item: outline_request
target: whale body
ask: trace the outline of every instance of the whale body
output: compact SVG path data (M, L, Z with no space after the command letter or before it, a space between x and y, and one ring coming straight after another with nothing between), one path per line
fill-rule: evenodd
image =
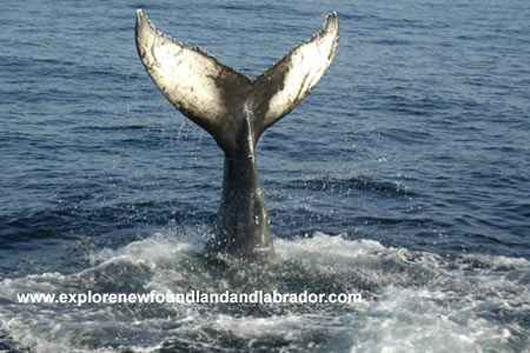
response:
M198 49L187 45L163 33L154 27L143 10L138 10L136 18L136 45L139 56L147 72L155 84L172 105L195 123L210 133L225 155L223 192L218 214L215 240L208 246L211 251L225 253L248 259L266 258L273 254L273 243L256 163L256 146L263 132L300 104L328 69L337 53L339 37L338 15L334 12L326 15L323 28L312 36L310 40L295 47L282 59L261 75L253 80L222 64L218 60Z

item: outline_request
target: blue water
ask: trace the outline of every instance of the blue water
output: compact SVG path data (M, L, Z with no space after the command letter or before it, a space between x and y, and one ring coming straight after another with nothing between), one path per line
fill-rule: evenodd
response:
M67 352L293 351L374 352L530 352L530 157L530 6L526 0L498 0L312 1L131 1L55 2L3 0L0 18L0 301L0 351ZM336 61L306 102L266 133L259 145L258 160L280 260L265 267L219 269L200 256L205 237L211 234L219 201L222 175L222 154L208 135L175 111L155 88L138 59L134 45L134 12L142 6L157 26L177 38L206 49L224 63L249 76L258 75L320 27L323 13L333 10L340 14L341 43ZM157 290L186 291L190 289L250 291L254 290L362 292L367 302L353 305L307 305L245 306L211 305L94 306L73 307L16 303L16 292L76 292L89 290L121 293Z

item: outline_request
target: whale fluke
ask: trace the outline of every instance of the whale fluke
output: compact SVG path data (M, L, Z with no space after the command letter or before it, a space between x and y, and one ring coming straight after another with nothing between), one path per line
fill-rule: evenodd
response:
M263 193L260 188L256 165L255 147L262 133L299 105L328 69L337 52L339 37L338 14L327 14L323 28L312 36L310 40L296 47L272 67L253 80L222 64L216 59L197 48L191 47L163 33L155 28L142 10L138 10L136 24L136 46L142 62L153 81L170 103L190 119L210 133L225 153L225 181L218 223L219 237L212 248L253 258L257 253L271 253L272 247L266 211L263 205Z
M337 13L331 13L326 16L324 27L312 36L310 40L296 47L281 60L255 80L253 95L256 110L264 115L265 128L270 127L300 104L325 73L331 64L338 50L339 34L338 17Z

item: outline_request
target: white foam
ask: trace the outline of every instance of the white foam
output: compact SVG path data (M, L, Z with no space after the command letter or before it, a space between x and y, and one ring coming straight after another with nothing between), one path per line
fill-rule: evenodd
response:
M194 339L203 328L248 341L250 348L257 339L261 345L276 339L293 343L298 347L311 346L315 332L332 337L324 348L343 350L345 345L353 352L462 352L509 351L516 341L519 350L530 349L530 342L522 338L529 329L517 316L530 310L529 265L527 260L495 256L467 255L449 259L433 254L389 247L372 240L349 240L342 236L332 236L317 232L311 237L289 240L278 239L274 245L281 261L271 268L283 271L295 271L309 282L325 282L340 288L356 288L351 279L371 280L373 297L364 303L342 308L290 307L286 311L276 310L274 315L262 318L241 312L237 315L227 314L222 307L180 306L141 310L130 311L131 318L124 322L126 308L101 307L83 308L12 304L0 306L0 319L4 330L20 345L30 347L36 352L113 352L121 350L104 345L112 340L112 333L99 347L91 348L83 344L84 338L99 337L102 327L111 332L120 332L126 348L144 352L156 350L164 340L173 335L182 338L181 342ZM32 291L56 291L77 286L92 273L104 274L94 281L126 282L138 274L145 276L147 290L172 291L196 288L230 287L231 280L222 273L204 274L195 255L202 250L202 244L168 230L117 249L103 249L91 255L92 266L77 274L45 273L0 281L0 297L13 301L16 293ZM273 273L271 278L280 287L291 277ZM134 337L150 337L140 344ZM190 232L189 238L199 238L196 232ZM508 322L502 321L510 315L516 318ZM497 319L500 311L506 316Z
M330 257L335 260L339 257L351 259L368 254L388 249L376 241L363 239L353 241L345 239L342 235L336 236L330 236L320 232L316 232L311 238L302 238L292 241L277 239L275 245L278 253L283 257L287 259L294 258L298 258L306 256Z
M265 318L236 318L225 315L220 315L214 322L213 326L222 331L227 331L240 338L253 339L274 336L280 336L287 340L292 340L298 331L305 325L307 325L307 320L302 316L295 315L277 316L273 316Z
M343 271L367 273L378 282L383 284L381 293L375 296L377 300L368 301L368 305L355 306L365 320L352 333L351 352L481 352L487 350L507 350L515 333L529 331L516 322L506 325L501 322L486 319L492 310L530 311L530 289L528 285L529 262L524 259L498 256L470 255L459 257L449 262L438 255L386 247L375 241L365 240L347 240L340 236L329 236L323 233L316 233L313 237L292 241L279 241L275 247L284 259L301 261L322 274L339 273ZM384 262L394 265L399 271L379 266ZM415 274L425 277L414 284Z
M155 233L153 236L133 242L124 247L117 249L113 249L105 248L97 252L90 255L90 262L94 264L106 261L113 261L121 259L130 259L133 261L148 263L155 267L158 262L173 261L182 253L198 251L200 250L199 246L195 243L190 242L177 236L163 233Z
M9 278L0 281L0 298L7 298L14 301L17 293L34 292L54 292L57 288L57 283L63 282L66 277L64 275L57 272L50 272L52 273L34 274L24 277L11 279Z
M379 301L372 303L365 313L367 320L362 325L360 331L354 334L355 339L350 352L478 352L482 352L486 346L499 349L506 346L511 335L509 330L501 325L490 322L477 316L475 312L458 312L458 304L454 307L447 303L440 305L441 301L446 295L442 292L433 292L426 289L408 289L389 287Z

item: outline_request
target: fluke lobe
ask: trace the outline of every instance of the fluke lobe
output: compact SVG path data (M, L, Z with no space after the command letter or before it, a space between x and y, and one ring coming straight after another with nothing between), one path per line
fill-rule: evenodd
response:
M256 146L263 132L295 108L310 92L327 70L337 53L339 37L338 14L327 14L323 28L312 36L310 40L292 49L289 54L260 76L252 80L221 63L199 49L191 47L164 34L155 28L142 10L138 10L136 24L136 47L142 62L153 81L170 103L195 123L210 133L225 154L224 186L218 216L216 240L209 245L211 250L250 259L265 258L274 253L268 219L264 203L263 191L260 187L256 159Z

